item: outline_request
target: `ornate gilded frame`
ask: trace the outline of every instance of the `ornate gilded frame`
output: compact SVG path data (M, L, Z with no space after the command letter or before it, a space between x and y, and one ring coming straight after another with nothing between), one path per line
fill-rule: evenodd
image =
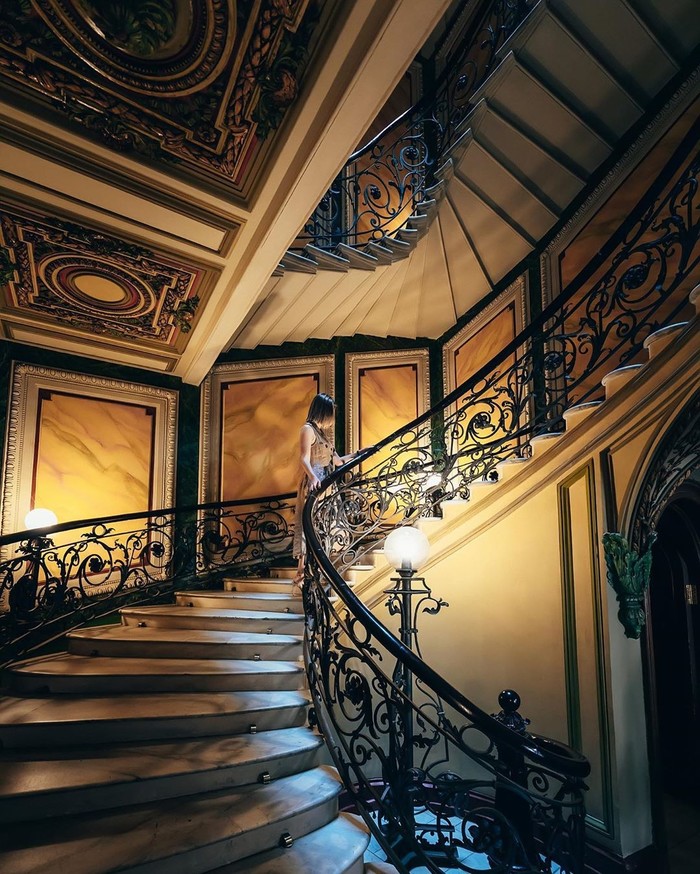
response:
M558 268L560 256L601 207L624 182L660 139L680 117L698 95L700 88L700 72L697 68L690 77L685 81L632 145L610 170L602 181L552 240L540 257L540 271L543 308L552 302L561 291L560 275Z
M528 320L527 296L528 292L528 273L523 273L487 306L468 322L451 338L443 346L443 387L446 395L457 388L455 376L454 360L458 350L472 337L476 335L483 327L508 306L513 302L515 314L515 332L516 336L523 330Z
M360 448L359 443L358 393L360 368L373 367L390 367L400 365L417 365L417 397L418 415L430 408L429 355L428 349L421 349L395 350L366 353L350 353L346 355L345 369L346 389L346 451L355 451Z
M36 436L36 420L40 390L58 391L129 404L139 401L155 408L154 456L152 460L153 480L153 507L144 509L172 508L174 501L176 458L178 393L174 391L141 384L16 362L13 366L7 424L3 470L2 533L7 534L24 529L23 518L30 506L32 477L31 472L34 461Z
M219 405L212 402L219 396L222 383L268 375L291 376L319 373L319 390L333 395L335 390L335 360L333 355L249 361L221 364L214 367L202 384L201 393L199 473L199 503L206 503L218 499L220 470L212 470L212 461L220 457L221 418Z

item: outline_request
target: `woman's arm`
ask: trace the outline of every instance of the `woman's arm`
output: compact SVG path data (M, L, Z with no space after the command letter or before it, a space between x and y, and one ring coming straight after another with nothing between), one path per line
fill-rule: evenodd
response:
M300 431L300 463L306 472L309 482L309 491L315 491L320 485L320 481L314 472L311 463L311 448L315 440L314 432L312 428L309 424L305 424Z

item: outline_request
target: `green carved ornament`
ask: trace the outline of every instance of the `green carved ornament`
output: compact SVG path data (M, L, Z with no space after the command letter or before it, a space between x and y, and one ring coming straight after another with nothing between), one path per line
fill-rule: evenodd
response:
M644 605L645 594L649 583L652 558L651 548L657 536L653 531L649 536L647 550L641 555L630 547L625 537L618 533L610 532L604 534L602 538L607 569L608 582L616 593L619 604L618 617L628 638L639 639L646 620Z

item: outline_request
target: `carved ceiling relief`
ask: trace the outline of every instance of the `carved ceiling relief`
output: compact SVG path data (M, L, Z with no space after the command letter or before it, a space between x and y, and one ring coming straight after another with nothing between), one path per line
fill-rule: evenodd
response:
M177 264L140 246L84 227L50 218L40 218L13 209L0 209L0 280L4 285L4 314L21 313L106 339L136 340L173 348L181 334L189 333L199 301L198 291L204 271L200 268Z
M0 34L0 77L11 94L21 85L93 134L111 148L178 165L244 192L254 158L295 98L324 0L113 0L4 0Z

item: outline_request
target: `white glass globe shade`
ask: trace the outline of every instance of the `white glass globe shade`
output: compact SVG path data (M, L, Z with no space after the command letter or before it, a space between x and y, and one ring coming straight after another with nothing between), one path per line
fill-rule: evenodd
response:
M400 527L393 530L387 537L384 544L384 553L390 565L396 568L410 568L416 571L424 564L428 557L430 549L430 542L424 533L414 527Z
M24 520L25 528L30 529L45 528L57 524L58 520L56 514L51 510L44 508L35 508L27 513Z

